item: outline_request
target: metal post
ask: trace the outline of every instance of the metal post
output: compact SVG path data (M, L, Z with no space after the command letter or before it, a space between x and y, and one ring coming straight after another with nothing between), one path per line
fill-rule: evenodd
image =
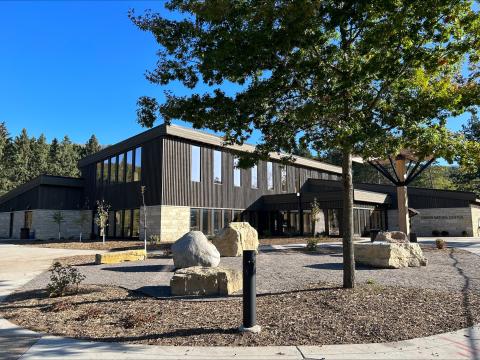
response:
M244 250L243 253L243 325L240 329L241 332L251 332L256 333L260 332L260 326L256 325L256 250Z

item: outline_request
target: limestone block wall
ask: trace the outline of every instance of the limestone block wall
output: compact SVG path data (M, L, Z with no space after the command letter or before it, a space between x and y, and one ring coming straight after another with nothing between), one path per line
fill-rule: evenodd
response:
M10 212L0 212L0 238L8 238L9 236L10 222Z
M190 207L178 206L161 206L161 216L160 233L161 241L166 242L174 242L186 233L190 231Z
M152 235L159 235L162 242L174 242L190 230L190 207L176 206L146 206L147 216L147 239ZM144 207L141 207L140 212L140 238L143 239L145 218L144 217Z
M480 237L480 206L472 205L471 206L472 220L473 236Z
M82 238L87 240L90 236L92 219L92 211L86 210L61 210L64 220L60 227L60 236L66 239L73 238L78 239L82 231ZM31 231L35 231L35 235L36 239L43 239L58 238L58 225L53 220L53 216L56 210L48 210L41 209L32 211L32 227ZM79 223L83 213L84 220L83 224Z

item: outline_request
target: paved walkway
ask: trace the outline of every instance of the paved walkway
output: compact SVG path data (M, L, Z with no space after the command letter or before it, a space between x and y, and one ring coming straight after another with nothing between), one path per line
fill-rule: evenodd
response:
M449 333L423 338L391 343L315 346L261 347L179 347L134 345L114 343L89 342L54 336L45 336L18 327L4 319L0 319L0 359L100 359L104 360L139 359L289 359L436 359L469 359L480 360L480 326ZM87 251L20 247L13 245L0 245L0 296L5 296L47 269L54 258L72 255L91 253ZM449 246L462 248L480 255L480 239L448 238ZM420 239L420 242L429 242L435 239ZM279 248L288 248L296 245L287 245Z

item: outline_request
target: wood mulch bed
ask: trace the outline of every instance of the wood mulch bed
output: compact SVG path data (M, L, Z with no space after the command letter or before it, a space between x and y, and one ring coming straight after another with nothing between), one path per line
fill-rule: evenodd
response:
M237 333L237 327L241 324L242 312L241 299L209 302L201 301L161 300L143 296L117 287L82 286L80 294L57 298L48 298L44 290L39 290L16 293L0 304L0 315L23 327L46 333L90 340L166 345L220 346L309 345L381 342L402 340L456 330L470 326L480 321L480 298L479 294L393 287L384 287L374 284L363 284L352 290L337 288L327 285L317 285L307 289L272 295L259 296L257 300L257 320L263 331L257 335Z
M259 239L260 245L277 245L300 244L306 244L311 237L270 237L264 238ZM325 243L341 241L342 240L338 238L324 237L317 237L316 240L320 243Z

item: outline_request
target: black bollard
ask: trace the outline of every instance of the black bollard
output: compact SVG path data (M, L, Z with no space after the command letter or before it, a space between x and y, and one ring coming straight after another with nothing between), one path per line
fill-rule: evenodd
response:
M243 325L241 328L242 331L258 332L260 329L256 324L256 250L244 250L243 253Z

